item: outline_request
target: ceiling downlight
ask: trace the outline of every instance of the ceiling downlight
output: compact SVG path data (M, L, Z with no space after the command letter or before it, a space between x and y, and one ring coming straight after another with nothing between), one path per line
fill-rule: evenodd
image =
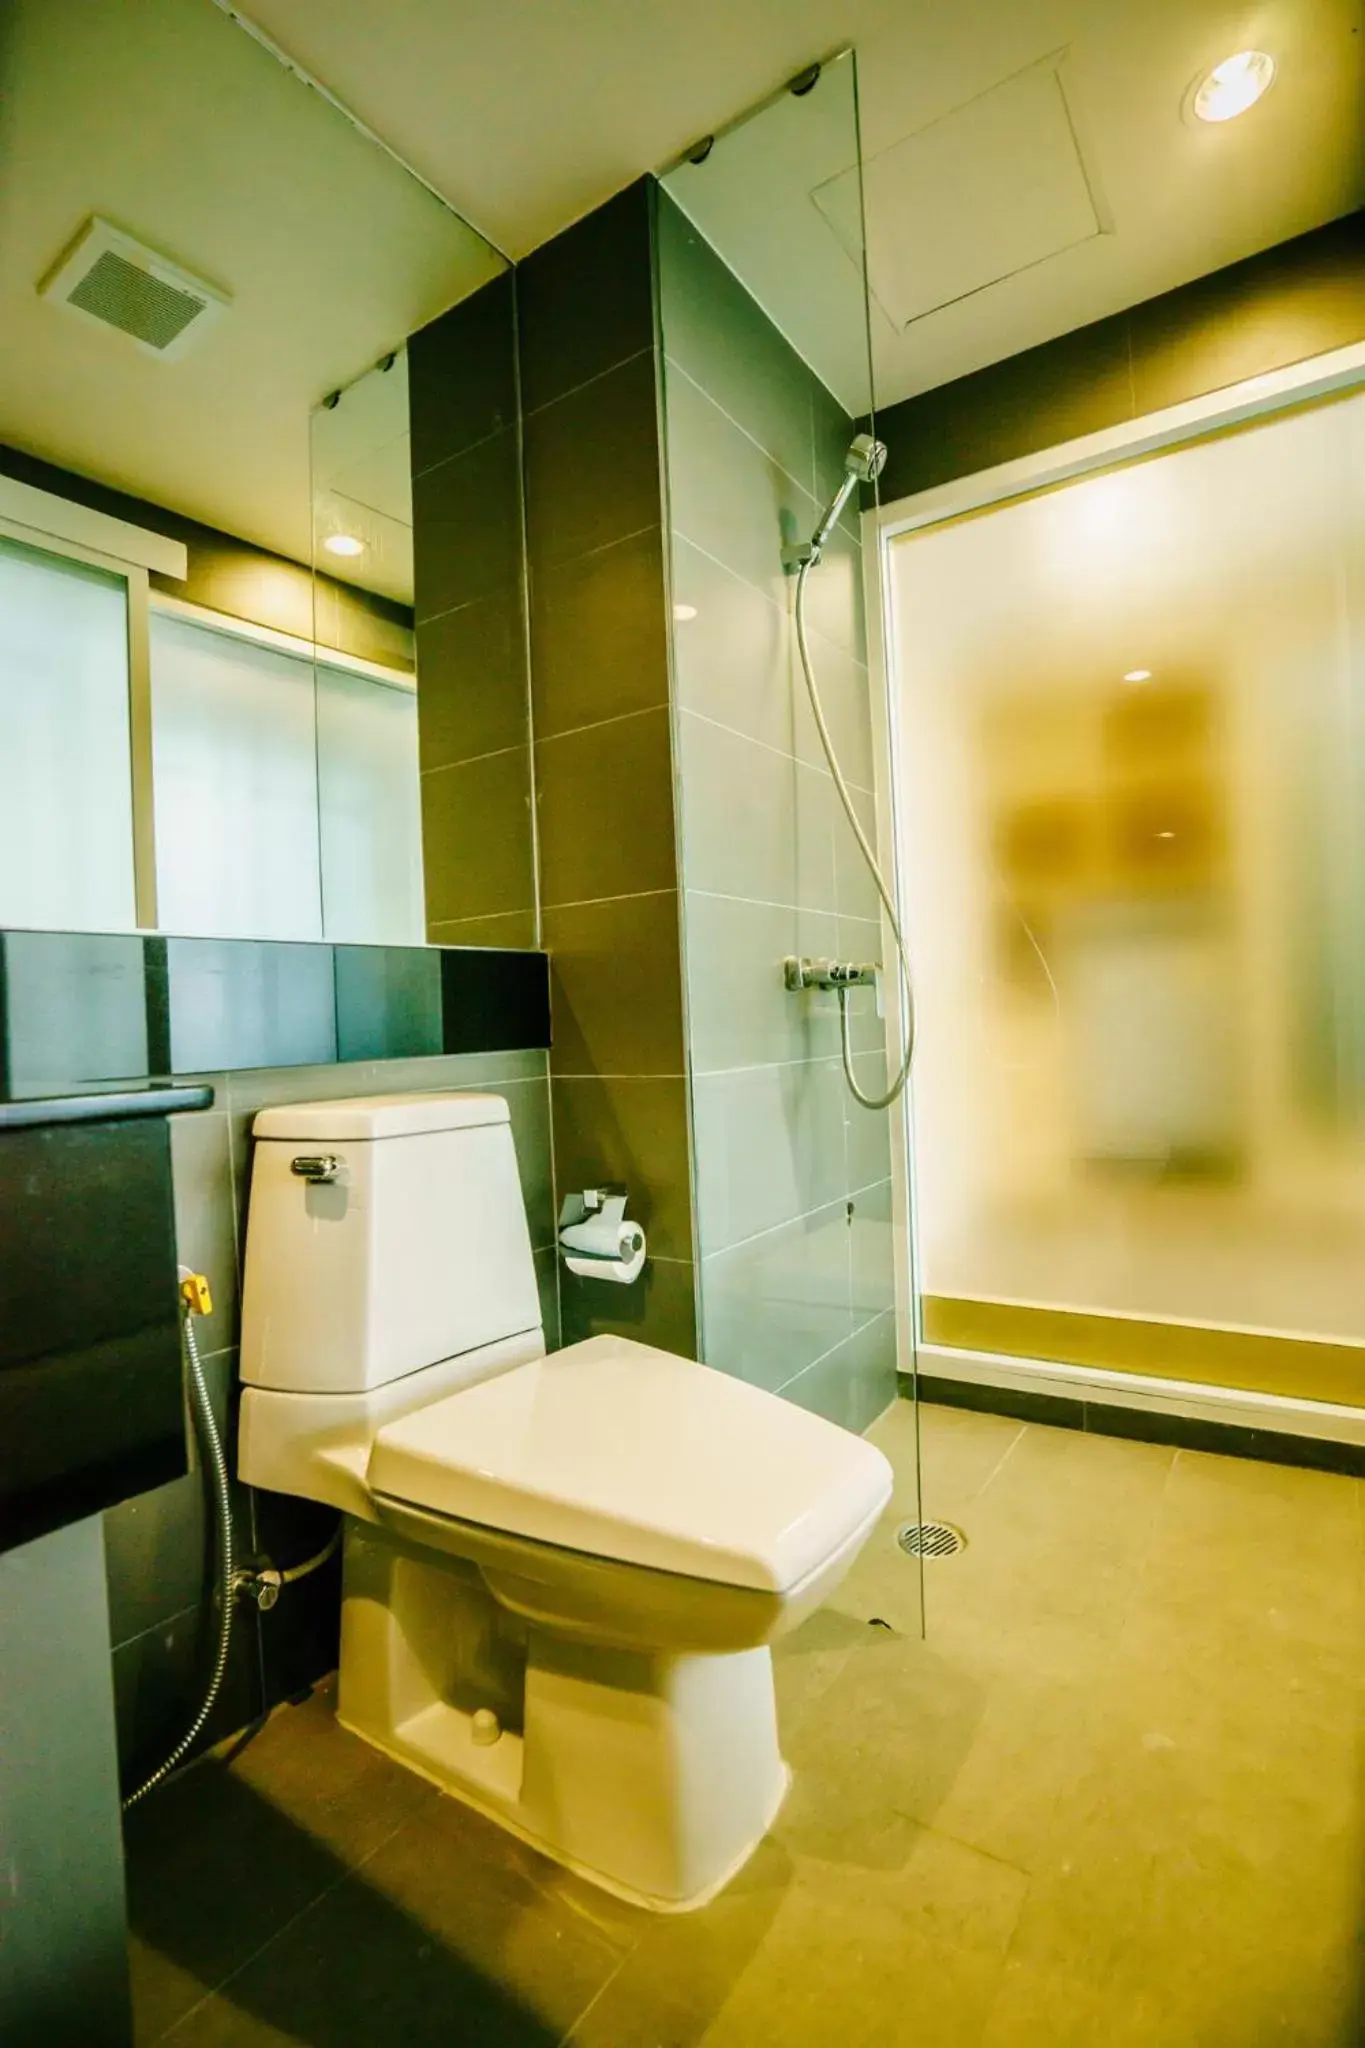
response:
M1273 57L1265 51L1243 50L1223 59L1199 80L1191 91L1190 109L1195 119L1207 124L1221 124L1239 117L1257 104L1275 80L1276 66Z

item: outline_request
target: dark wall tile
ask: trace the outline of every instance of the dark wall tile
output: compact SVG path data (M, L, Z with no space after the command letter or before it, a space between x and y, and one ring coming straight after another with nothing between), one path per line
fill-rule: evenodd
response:
M0 1757L3 1761L4 1913L0 1963L0 2032L9 2048L128 2047L131 2042L124 1876L99 1522L92 1520L57 1532L0 1561L0 1642L3 1646L3 1680L0 1684Z
M529 413L653 344L653 293L650 239L651 181L641 179L524 259L516 273L523 406Z
M1126 317L1118 314L886 409L878 414L877 431L890 450L881 482L881 499L887 502L1108 427L1133 416Z
M517 581L418 626L417 633L419 755L422 770L438 768L473 757L529 743L526 618L522 584Z
M548 963L543 953L529 951L457 950L440 953L443 1018L443 1052L450 1054L544 1047L550 1044L550 1007Z
M437 920L428 925L428 934L431 944L449 948L460 947L533 949L538 945L536 911L529 907L515 912L463 918Z
M818 385L813 373L695 226L663 191L658 195L658 251L661 334L664 353L808 491L815 492L813 457L813 390Z
M165 981L170 1070L184 1073L333 1062L337 1056L334 973L331 947L324 944L173 938L148 943L149 982L159 960Z
M1080 1399L1017 1388L996 1387L973 1381L962 1381L934 1374L919 1373L914 1383L919 1398L926 1402L1004 1416L1022 1421L1078 1430L1085 1428L1085 1405Z
M653 706L666 705L669 698L668 640L662 530L656 526L590 553L540 568L532 584L532 619L534 731L541 738Z
M673 820L673 781L670 713L664 708L622 718L537 743L536 766L543 903L547 905L676 888L677 878Z
M656 401L656 363L652 352L646 352L530 416L525 423L526 496L528 555L533 582L549 567L661 523L662 499Z
M423 774L421 780L426 909L430 925L448 919L480 917L527 909L535 900L529 752L517 749Z
M415 947L338 946L334 951L338 1057L341 1061L402 1058L438 1054L443 1050L440 955Z
M541 1318L547 1350L556 1350L562 1343L559 1300L559 1273L560 1261L557 1245L552 1244L536 1251L534 1255L541 1310Z
M165 1118L12 1130L0 1136L0 1549L27 1540L176 1476L186 1469L170 1152Z
M418 624L498 591L515 590L520 586L523 556L519 451L516 431L507 429L415 477L413 487L413 523L415 611Z
M623 1336L687 1357L695 1357L697 1348L695 1269L689 1261L649 1258L639 1279L627 1286L580 1278L563 1269L561 1277L562 1341L566 1345L599 1335Z
M1104 1402L1085 1402L1085 1429L1090 1432L1222 1455L1365 1477L1365 1445L1221 1422L1214 1419L1124 1408Z
M1365 333L1365 215L1359 215L1270 250L1133 308L1129 315L1136 413L1161 409L1359 340Z
M231 1193L231 1119L217 1108L174 1115L169 1121L177 1262L205 1275L210 1283L213 1311L195 1325L201 1351L207 1356L236 1343L238 1316L238 1279L234 1210Z
M891 451L880 496L883 503L1166 407L1359 339L1365 331L1365 212L1359 211L1232 266L879 412L877 429Z
M201 1697L205 1637L205 1610L197 1603L116 1647L112 1665L119 1763L124 1784L129 1790L143 1774L155 1767L184 1732ZM195 1747L196 1754L242 1729L262 1711L256 1619L239 1609L240 1625L235 1622L225 1684L208 1723Z
M413 474L418 474L517 422L517 398L514 275L510 268L408 339L409 407Z
M681 1077L555 1077L552 1092L556 1187L561 1201L566 1192L610 1180L624 1182L631 1191L630 1215L646 1229L652 1251L661 1258L692 1259L692 1236L690 1156L685 1079Z
M108 1581L110 1638L114 1648L170 1616L198 1604L203 1590L205 1563L205 1489L201 1471L191 1471L165 1485L114 1506L104 1516L105 1555Z
M58 1093L87 1082L143 1076L149 1072L143 941L139 937L102 934L16 931L0 934L0 1004L3 1008L3 1042L0 1046L0 1094Z
M275 1609L259 1616L263 1705L268 1708L300 1693L338 1667L342 1560L339 1549L323 1567L287 1587ZM318 1556L338 1530L338 1511L314 1501L258 1490L254 1494L256 1543L260 1553L284 1570Z
M557 907L546 911L544 937L551 959L554 1033L551 1069L557 1074L681 1074L685 1066L677 896L670 894L636 895Z

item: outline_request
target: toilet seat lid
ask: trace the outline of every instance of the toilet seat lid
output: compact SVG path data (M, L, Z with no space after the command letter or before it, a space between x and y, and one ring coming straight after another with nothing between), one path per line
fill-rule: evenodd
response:
M368 1482L373 1492L444 1515L605 1558L742 1587L785 1593L822 1566L890 1496L890 1468L879 1451L848 1431L718 1370L626 1339L598 1337L540 1358L401 1417L379 1430L369 1457Z

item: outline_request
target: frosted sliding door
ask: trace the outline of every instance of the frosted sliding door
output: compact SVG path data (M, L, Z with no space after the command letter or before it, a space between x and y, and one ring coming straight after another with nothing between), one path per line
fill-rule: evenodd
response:
M130 750L127 586L120 577L0 538L0 925L118 930L135 926Z
M911 929L921 1004L913 1148L926 1335L944 1342L1362 1402L1365 1395L1365 1180L1365 396L1357 395L1181 449L895 542L893 556Z

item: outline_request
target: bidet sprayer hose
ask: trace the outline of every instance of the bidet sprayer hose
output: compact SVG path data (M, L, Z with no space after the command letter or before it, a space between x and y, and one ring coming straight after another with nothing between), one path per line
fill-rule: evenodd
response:
M910 1074L915 1045L915 1006L907 951L895 904L859 818L838 761L821 704L808 645L805 618L806 583L817 558L812 556L801 562L797 573L794 609L798 650L815 725L833 782L857 844L872 877L895 942L904 1007L904 1048L895 1079L885 1093L870 1096L860 1088L853 1067L848 1007L848 990L841 985L838 990L842 1062L847 1083L856 1100L867 1109L881 1110L892 1105L902 1093Z
M214 1663L202 1702L188 1729L164 1761L123 1802L123 1811L129 1810L170 1776L198 1740L218 1699L226 1674L231 1637L234 1596L233 1543L228 1469L207 1386L195 1331L193 1311L186 1302L182 1303L182 1332L196 1427L212 1481L218 1572L218 1627Z

